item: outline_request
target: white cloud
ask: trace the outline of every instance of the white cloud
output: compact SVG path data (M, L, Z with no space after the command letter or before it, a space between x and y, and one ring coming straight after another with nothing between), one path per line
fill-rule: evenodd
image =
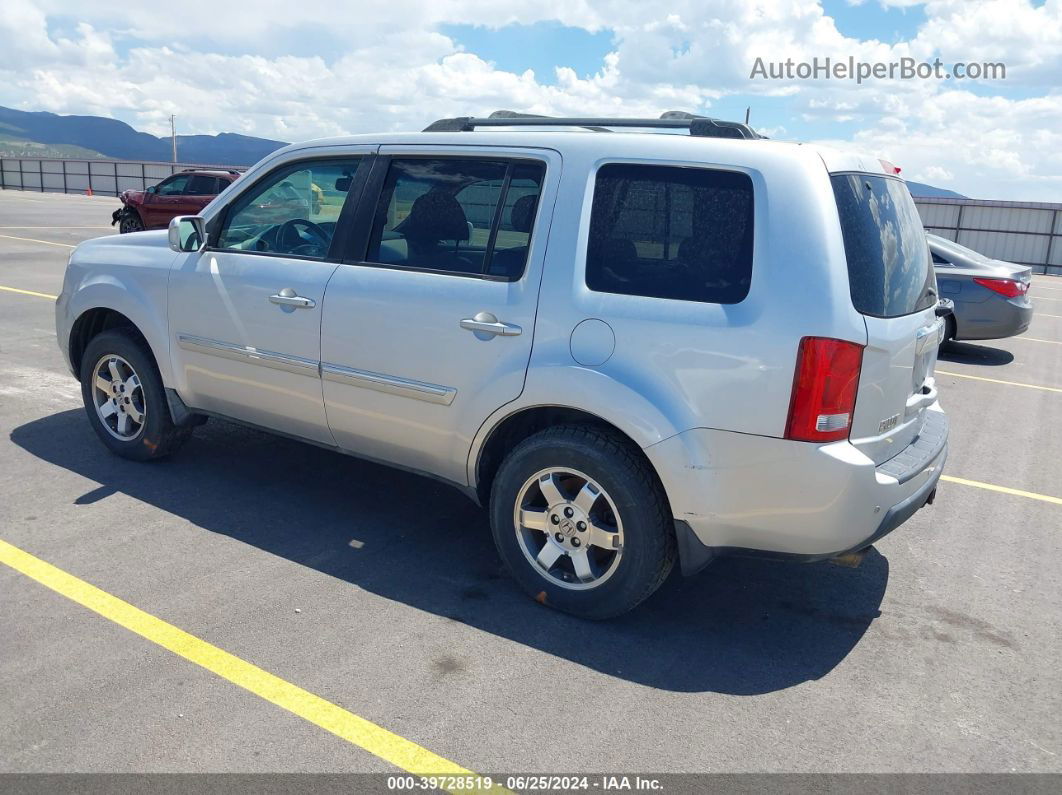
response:
M378 129L418 129L437 117L483 113L502 107L542 113L654 115L666 109L710 110L714 102L731 95L784 97L795 123L779 119L774 132L807 124L823 131L842 123L850 132L842 143L894 158L911 178L944 181L970 195L1060 200L1062 110L1057 87L1062 66L1062 0L925 0L926 22L911 40L892 43L846 37L816 0L671 0L665 5L617 0L557 0L514 6L489 0L393 0L344 12L334 1L304 0L298 4L268 0L249 5L185 0L180 18L211 21L208 26L175 23L173 15L147 3L124 6L119 28L113 25L113 3L96 0L5 0L0 9L0 104L59 112L116 115L157 134L168 132L168 115L176 113L181 132L234 131L288 140ZM505 72L439 32L442 23L470 23L491 27L544 20L612 33L615 45L592 76L579 76L562 61L553 75ZM1016 98L979 96L959 81L883 81L858 86L852 81L749 81L749 72L757 56L772 60L824 58L890 61L906 56L925 60L938 54L947 61L1005 61L1009 72L999 91L1021 89ZM915 5L907 0L869 0L892 6ZM71 20L80 24L49 29L49 22ZM289 45L296 38L304 47L296 55Z

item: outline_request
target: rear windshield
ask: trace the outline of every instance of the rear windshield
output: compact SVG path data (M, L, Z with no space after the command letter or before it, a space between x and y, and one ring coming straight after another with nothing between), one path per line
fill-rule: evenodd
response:
M881 317L897 317L928 308L935 303L935 281L925 233L915 205L905 184L897 179L864 174L839 174L831 177L842 229L853 304L859 313Z

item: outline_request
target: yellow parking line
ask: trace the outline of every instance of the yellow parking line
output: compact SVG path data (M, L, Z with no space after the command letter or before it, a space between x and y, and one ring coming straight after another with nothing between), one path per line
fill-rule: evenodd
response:
M420 775L441 775L472 776L470 771L412 742L186 632L0 539L0 562L80 605L250 692L408 772Z
M1030 384L964 374L939 370L934 371L939 375L946 375L956 377L982 381L1027 388L1053 392L1062 393L1062 388Z
M4 238L55 246L69 248L75 248L74 245L36 239L9 235L0 234L0 238Z
M1062 505L1062 498L1050 496L1002 486L945 475L941 475L941 480L954 483L1027 498L1046 502L1059 505Z
M58 296L44 293L21 289L3 286L0 286L0 291L5 291L13 293L27 295L54 300L58 299Z
M1056 340L1048 340L1042 339L1023 336L1018 336L1013 339L1019 340L1032 341L1044 343L1055 344L1062 344L1062 341Z

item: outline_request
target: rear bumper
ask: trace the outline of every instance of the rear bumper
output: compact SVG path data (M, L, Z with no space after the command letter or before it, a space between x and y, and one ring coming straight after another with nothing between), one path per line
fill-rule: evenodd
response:
M719 554L744 553L809 560L823 559L866 547L900 525L927 503L933 495L947 456L947 423L938 403L928 410L935 413L918 439L892 459L879 466L846 441L820 445L704 429L691 430L649 447L645 451L661 476L676 520L684 573L695 569Z
M977 303L957 303L955 308L956 320L956 340L978 340L999 339L1017 335L1028 331L1033 315L1032 304L1024 305L1001 299L989 299L988 301Z

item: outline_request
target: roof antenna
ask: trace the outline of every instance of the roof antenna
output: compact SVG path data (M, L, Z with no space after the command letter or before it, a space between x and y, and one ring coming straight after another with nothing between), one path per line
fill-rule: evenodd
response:
M745 122L743 122L747 125L749 124L750 116L750 110L751 110L750 106L747 106L746 111L745 118Z

